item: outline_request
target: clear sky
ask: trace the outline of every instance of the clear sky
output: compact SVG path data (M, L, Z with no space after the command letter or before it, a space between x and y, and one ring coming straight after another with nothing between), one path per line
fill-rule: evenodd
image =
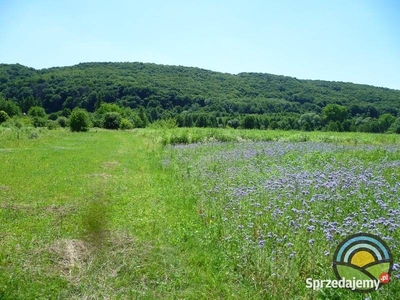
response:
M104 1L100 0L0 0L0 63L17 63L36 68L73 65L82 62L131 62L135 61L198 67L228 73L259 72L290 76L302 79L317 79L353 82L400 89L400 0L394 0L294 0L241 0L145 0L141 1L129 0Z

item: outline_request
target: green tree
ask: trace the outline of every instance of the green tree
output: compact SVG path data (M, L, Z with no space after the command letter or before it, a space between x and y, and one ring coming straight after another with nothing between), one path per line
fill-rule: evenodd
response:
M400 134L400 117L398 117L393 123L388 130L389 133L395 133Z
M138 127L143 127L141 128L147 127L149 123L148 118L146 114L146 113L145 109L141 106L139 109L138 115L141 122L140 126Z
M396 119L393 115L386 113L388 114L384 114L379 117L379 121L381 128L382 132L386 132L395 121Z
M64 128L67 126L68 120L66 117L62 116L61 116L59 117L58 117L56 121L60 124L58 125Z
M106 103L102 103L98 109L97 108L96 113L101 114L105 114L109 112L116 112L120 114L122 114L122 108L120 107L116 104Z
M33 117L45 118L46 117L46 113L44 109L44 108L38 106L34 106L30 108L28 112L28 116Z
M5 111L1 110L0 111L0 124L8 120L9 118L9 116Z
M108 112L104 114L104 116L103 127L107 129L119 129L121 121L121 117L120 113L116 112Z
M72 112L70 118L70 128L72 132L85 132L89 130L90 124L89 117L87 111L83 109L79 108L75 108Z
M16 103L12 101L8 100L0 99L0 110L6 112L8 116L12 117L12 116L21 114L20 109Z
M312 131L312 128L310 124L308 124L310 123L306 121L302 123L301 128L302 131Z
M122 118L120 124L120 129L125 130L132 129L133 127L133 126L132 122L125 118Z
M28 112L30 108L38 105L39 104L37 100L32 96L27 96L29 97L23 98L20 101L20 106L22 110L24 113Z
M242 125L243 128L246 129L254 129L255 127L255 125L256 121L254 116L252 115L246 115L243 120Z
M195 122L196 127L207 127L208 125L208 119L206 114L201 114L197 116L196 123Z
M185 114L184 117L184 127L193 127L194 125L194 123L193 118L191 114Z
M335 122L336 121L337 121L341 123L348 117L348 109L344 106L339 105L335 104L328 104L323 110L323 118L326 123L328 123L331 121Z
M322 122L321 117L317 114L312 112L310 113L306 113L300 116L300 118L298 121L299 126L302 127L306 123L308 123L308 126L311 128L307 131L320 128Z
M343 127L341 123L338 121L330 121L326 127L325 128L326 131L341 132L343 131Z
M71 114L71 110L68 108L64 108L62 111L61 115L67 118L69 118Z
M227 122L227 124L228 126L233 128L236 129L240 126L240 121L236 118L234 119L232 119Z
M269 124L269 128L273 130L278 129L279 127L279 126L278 122L274 120L273 122L272 120Z

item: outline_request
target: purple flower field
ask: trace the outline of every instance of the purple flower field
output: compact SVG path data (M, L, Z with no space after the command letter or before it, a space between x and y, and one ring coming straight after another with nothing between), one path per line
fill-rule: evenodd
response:
M271 268L271 275L282 269L281 263L293 261L308 261L313 265L321 263L322 269L332 258L336 246L348 235L361 232L379 235L386 241L391 249L395 262L393 277L400 279L399 261L400 223L400 152L396 146L354 146L309 142L294 143L284 142L249 142L245 143L218 143L179 145L172 147L172 155L164 164L177 164L182 171L186 180L194 181L200 200L198 205L199 215L210 228L217 232L215 239L225 249L229 257L244 257L244 252L253 257L264 253L272 260L276 260L277 264Z

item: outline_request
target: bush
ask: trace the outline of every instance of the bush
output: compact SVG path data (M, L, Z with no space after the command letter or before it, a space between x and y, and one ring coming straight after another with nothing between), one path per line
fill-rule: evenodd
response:
M8 116L12 117L16 115L20 115L20 109L18 105L14 102L10 100L8 100L0 99L0 111L4 111L6 112Z
M243 120L242 125L243 128L246 129L254 129L255 127L255 125L256 121L254 116L252 115L246 115Z
M102 103L100 107L96 110L96 113L101 114L105 114L111 112L116 112L120 114L122 114L122 108L116 104L108 103Z
M46 118L42 117L40 117L36 116L32 118L32 122L35 128L36 127L45 127L47 126L47 122Z
M58 117L56 121L58 122L59 126L62 126L60 127L64 128L66 127L68 123L68 119L66 117L62 116L61 116L59 117Z
M393 123L388 130L388 133L395 133L400 134L400 117L396 119Z
M229 120L227 123L228 126L235 129L239 127L240 123L240 122L236 117L235 119Z
M9 118L9 116L5 111L1 110L0 113L0 124L8 120Z
M35 107L31 107L28 112L28 116L33 117L45 118L46 116L46 114L44 108L37 106L33 106Z
M59 118L59 113L56 113L52 112L54 113L50 113L48 117L49 120L53 120L53 121L57 120L58 116Z
M103 128L110 129L119 129L121 121L121 117L120 113L116 112L106 112L104 116Z
M79 108L75 108L72 112L70 118L70 128L72 132L85 132L89 130L90 124L90 123L87 111L83 109Z
M127 119L126 118L122 118L120 124L120 129L124 130L131 129L133 128L133 124Z
M60 127L59 123L56 121L52 120L48 120L47 123L47 127L49 130L53 130L58 128L59 127Z

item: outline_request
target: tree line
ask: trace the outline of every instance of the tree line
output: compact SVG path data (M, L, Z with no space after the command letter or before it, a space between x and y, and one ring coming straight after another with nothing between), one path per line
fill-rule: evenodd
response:
M314 130L380 132L399 132L398 127L400 113L400 91L370 86L339 82L300 80L290 77L256 73L226 74L195 68L138 63L83 63L75 66L37 70L20 65L0 65L0 121L16 115L28 114L34 126L54 126L67 124L74 109L79 108L87 114L90 126L95 126L113 129L121 128L142 127L161 120L173 120L178 127L225 127L253 129Z

